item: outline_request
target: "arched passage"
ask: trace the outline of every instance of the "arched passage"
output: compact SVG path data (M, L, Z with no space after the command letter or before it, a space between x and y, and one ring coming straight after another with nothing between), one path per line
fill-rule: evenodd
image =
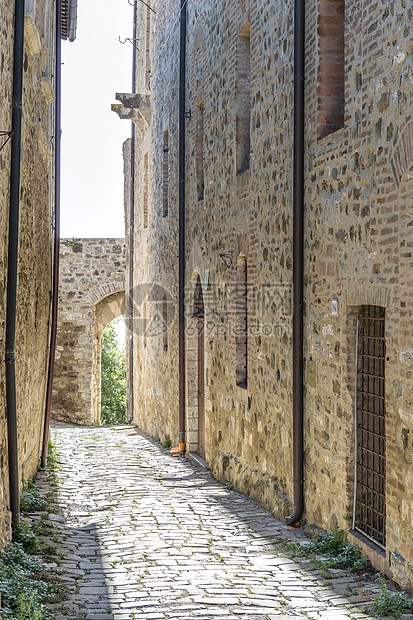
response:
M59 300L56 361L53 386L52 415L53 419L65 422L86 425L91 425L99 420L100 408L100 339L106 325L125 311L125 239L92 239L62 239L60 253Z
M125 314L125 291L121 290L108 295L93 305L92 311L93 333L94 331L93 346L93 353L92 366L93 370L92 401L92 414L93 422L99 421L101 408L101 338L104 330L108 324L121 315Z

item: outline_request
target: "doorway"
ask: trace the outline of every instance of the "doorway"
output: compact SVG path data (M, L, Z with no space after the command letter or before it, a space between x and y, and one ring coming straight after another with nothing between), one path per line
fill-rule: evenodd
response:
M205 328L204 305L201 281L198 274L194 296L193 317L197 322L197 403L198 425L198 444L197 453L205 460Z

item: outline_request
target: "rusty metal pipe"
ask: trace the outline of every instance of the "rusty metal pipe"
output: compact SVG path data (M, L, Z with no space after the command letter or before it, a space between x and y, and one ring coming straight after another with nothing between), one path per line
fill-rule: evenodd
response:
M185 452L186 430L186 383L185 360L185 240L186 229L185 224L185 122L186 90L185 86L186 74L186 8L187 0L181 0L180 19L180 63L179 86L179 452Z
M59 274L60 239L60 212L61 164L61 59L62 19L61 0L56 0L56 46L55 89L55 194L54 217L54 242L53 267L52 312L52 321L50 339L49 366L48 373L43 440L41 458L41 467L45 468L47 464L48 447L50 432L50 424L55 357L57 331L58 309Z
M17 405L15 377L15 352L16 330L19 235L21 159L22 98L23 90L24 17L24 0L15 0L14 54L12 105L12 127L13 137L11 147L10 191L9 212L8 266L7 287L6 335L5 348L5 363L8 441L9 478L10 507L13 526L19 526L20 517L18 442Z
M304 91L305 61L305 0L295 0L294 11L294 128L293 151L293 494L294 508L293 512L286 520L287 524L293 526L301 519L304 509L304 449L303 410L304 406L303 397L303 321L304 299L304 114L305 110Z

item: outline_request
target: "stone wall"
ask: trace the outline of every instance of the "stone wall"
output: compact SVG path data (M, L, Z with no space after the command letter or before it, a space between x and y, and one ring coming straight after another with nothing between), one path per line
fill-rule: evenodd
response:
M16 339L16 382L18 429L19 477L25 479L35 475L38 465L40 445L42 438L49 345L52 259L52 217L53 207L51 203L53 162L53 113L54 13L52 0L38 0L35 7L26 5L24 52L20 217L19 261ZM0 131L11 130L14 24L14 2L2 0L0 6L1 40L0 77ZM1 360L5 358L5 317L6 313L9 189L11 141L0 151L0 313L3 318L0 324ZM0 364L0 406L2 413L0 427L0 548L10 537L9 495L4 364ZM0 147L4 138L0 136Z
M61 240L57 346L52 404L52 419L86 425L98 423L100 416L100 340L105 327L115 318L125 313L125 239L101 239L65 239Z
M412 373L412 294L411 277L413 90L412 7L403 0L382 3L349 1L344 4L338 0L312 0L306 4L305 161L305 520L327 529L351 527L354 499L357 318L363 306L379 306L385 309L386 539L384 551L356 532L352 539L402 586L413 588ZM186 199L187 449L201 454L198 406L198 318L192 318L194 295L202 288L204 306L205 460L217 478L230 482L281 517L292 508L292 324L291 320L293 149L293 2L231 0L223 12L215 2L188 2L187 83ZM160 332L143 328L134 350L138 365L135 376L134 422L153 435L178 440L177 288L178 124L179 1L167 0L152 21L150 41L143 30L137 64L136 92L150 94L151 117L137 120L136 161L134 290L152 282L170 291L168 346ZM134 314L139 325L147 328L159 313L156 295L137 296ZM165 167L164 136L168 128L168 216L163 217ZM246 262L246 317L242 318L239 269ZM246 345L246 381L238 385L241 345ZM249 163L239 167L240 144L249 144ZM150 91L145 83L145 55L149 46L151 73ZM143 29L148 15L145 7L139 5L137 24ZM338 299L338 314L332 313L332 300ZM247 91L250 99L250 111L244 109ZM242 343L243 323L247 325L246 342ZM249 63L249 84L244 78Z
M178 59L175 53L179 40L179 30L170 27L171 20L175 23L179 18L177 2L163 2L165 8L155 14L137 2L137 36L142 42L137 53L136 92L141 96L131 103L135 108L112 107L123 119L135 118L134 223L133 284L132 288L134 320L132 326L133 358L133 403L134 419L152 435L164 439L167 435L176 442L178 419L178 380L176 371L178 363L177 315L176 308L178 293L177 283L178 271L177 242L178 210L177 158L178 132L177 116L178 112ZM168 343L165 347L165 331L159 325L160 316L159 308L164 292L168 302ZM164 150L165 131L168 133L168 152L166 158ZM126 175L125 188L129 188L129 167L125 163ZM162 54L154 53L154 48L162 50ZM129 213L127 198L126 203L127 218ZM123 153L128 158L128 150Z

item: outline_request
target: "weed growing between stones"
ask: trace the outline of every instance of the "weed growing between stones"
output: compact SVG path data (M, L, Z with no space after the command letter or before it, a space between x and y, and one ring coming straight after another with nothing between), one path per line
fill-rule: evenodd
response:
M285 551L295 557L305 556L312 559L313 563L319 569L328 573L328 569L345 569L357 574L374 572L370 562L367 558L362 558L360 548L347 542L346 537L346 533L340 529L339 529L319 535L315 539L301 543L297 542L284 543L283 546Z
M170 448L172 445L171 439L167 436L163 442L162 445L163 448Z
M21 494L20 501L20 510L22 514L26 514L31 511L40 510L44 509L47 505L47 502L43 499L41 497L39 489L36 486L33 480L29 479L24 483Z
M401 618L404 613L413 612L413 598L406 593L400 592L391 592L387 590L385 580L382 578L381 588L381 592L379 596L374 597L373 604L366 609L365 611L371 615L378 618L391 615L397 620Z
M51 617L45 604L57 602L66 596L63 586L58 583L56 577L51 576L40 560L33 555L40 547L40 541L30 523L25 522L20 526L14 529L12 542L2 552L0 558L0 590L2 602L1 615L2 619L25 620L42 620Z
M58 472L62 470L58 460L60 454L57 448L53 442L49 439L48 448L48 454L47 463L49 472L48 481L57 486L61 483L58 476Z
M52 618L45 604L58 602L66 598L65 587L59 583L57 576L50 574L39 558L34 555L41 553L44 557L50 558L52 550L56 554L57 548L46 544L42 541L42 537L50 535L53 531L47 523L48 513L44 513L37 524L22 520L21 524L13 529L12 542L0 553L0 570L1 618L15 620L40 620ZM42 497L34 482L30 480L24 484L21 499L22 516L34 510L46 510L48 505ZM60 468L57 460L58 454L54 445L50 442L48 464L50 473L49 477L56 485L58 482L57 472Z
M360 548L347 542L344 530L337 529L332 532L321 534L311 541L299 542L283 542L283 549L291 557L298 558L304 556L311 559L315 567L319 569L324 578L331 578L335 576L328 569L344 569L357 574L375 573L368 558L362 558ZM413 611L413 598L406 593L387 591L386 580L381 578L381 594L375 597L372 605L365 609L365 612L376 618L381 618L385 616L392 616L398 620L406 612Z

